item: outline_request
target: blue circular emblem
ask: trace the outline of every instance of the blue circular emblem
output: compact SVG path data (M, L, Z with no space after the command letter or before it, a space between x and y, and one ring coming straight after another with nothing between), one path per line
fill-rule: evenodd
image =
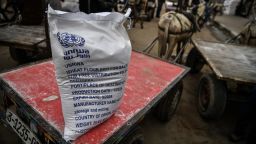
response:
M63 47L67 48L75 46L84 46L85 43L85 39L83 37L73 34L68 33L66 32L62 33L58 32L57 35L58 40Z

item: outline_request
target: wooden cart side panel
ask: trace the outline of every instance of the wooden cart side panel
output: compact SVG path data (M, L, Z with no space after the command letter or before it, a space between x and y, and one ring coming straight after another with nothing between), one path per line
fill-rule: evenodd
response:
M45 36L44 27L42 26L25 26L14 25L10 26L0 27L0 44L3 45L18 47L20 47L24 49L32 49L35 45L40 44L39 46L41 47L45 47L46 45L42 41L45 40ZM40 41L41 42L43 43L41 45Z
M197 40L193 41L198 50L204 58L218 78L226 80L232 80L243 83L254 84L256 83L256 48L247 46L236 45L228 44L216 43Z
M183 77L187 72L186 68L167 63L144 55L139 53L133 52L132 55L128 70L128 79L125 88L125 93L119 108L113 116L105 122L96 127L77 139L74 143L91 143L89 144L103 143L111 137L124 126L130 127L131 119L135 117L138 119L140 115L144 113L152 106L151 103L159 100L161 96ZM31 66L5 73L1 75L2 79L13 89L18 93L20 97L48 122L49 127L55 127L62 135L64 127L64 121L62 115L60 98L55 76L55 70L52 62L45 62L43 63ZM54 99L51 99L53 95Z

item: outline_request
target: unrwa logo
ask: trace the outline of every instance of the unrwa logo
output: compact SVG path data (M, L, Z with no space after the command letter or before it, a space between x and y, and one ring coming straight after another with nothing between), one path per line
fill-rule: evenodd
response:
M62 33L58 32L57 35L58 40L63 47L67 48L75 46L84 46L85 40L83 37L73 34L68 33L66 32Z

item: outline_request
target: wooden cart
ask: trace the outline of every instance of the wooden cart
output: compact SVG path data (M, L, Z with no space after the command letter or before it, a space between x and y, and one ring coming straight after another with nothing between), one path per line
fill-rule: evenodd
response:
M45 29L43 25L37 26L32 26L12 25L6 25L8 26L4 26L0 27L0 45L7 46L9 47L10 54L13 59L19 62L26 62L31 60L34 59L46 58L51 56L51 52L49 47L47 47L45 35Z
M193 40L194 48L189 52L187 60L186 65L191 67L191 72L195 73L200 71L204 64L206 64L211 68L212 72L211 74L204 74L200 79L198 91L197 95L198 109L201 116L208 119L213 119L218 118L222 115L224 111L226 106L227 100L246 100L246 96L251 85L256 85L256 48L243 45L223 44L224 43L209 42L197 40Z
M153 58L137 52L132 52L131 60L128 69L128 78L125 89L125 93L120 106L115 114L105 122L94 128L73 142L77 144L86 143L90 144L107 143L117 143L124 144L143 143L143 136L137 125L148 112L153 109L160 120L166 122L172 117L176 109L180 99L182 91L182 78L188 73L188 68L162 61L156 58ZM4 122L5 120L25 143L41 144L46 144L67 143L62 137L64 127L64 122L62 114L60 97L56 81L53 62L49 60L41 63L33 64L0 74L1 80L0 82L3 93L1 97L4 101L3 109L5 114Z

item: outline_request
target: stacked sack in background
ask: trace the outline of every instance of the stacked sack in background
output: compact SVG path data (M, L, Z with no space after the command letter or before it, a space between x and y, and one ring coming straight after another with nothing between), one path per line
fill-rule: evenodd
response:
M224 3L224 9L223 13L226 15L235 15L236 9L239 4L241 0L225 0Z

